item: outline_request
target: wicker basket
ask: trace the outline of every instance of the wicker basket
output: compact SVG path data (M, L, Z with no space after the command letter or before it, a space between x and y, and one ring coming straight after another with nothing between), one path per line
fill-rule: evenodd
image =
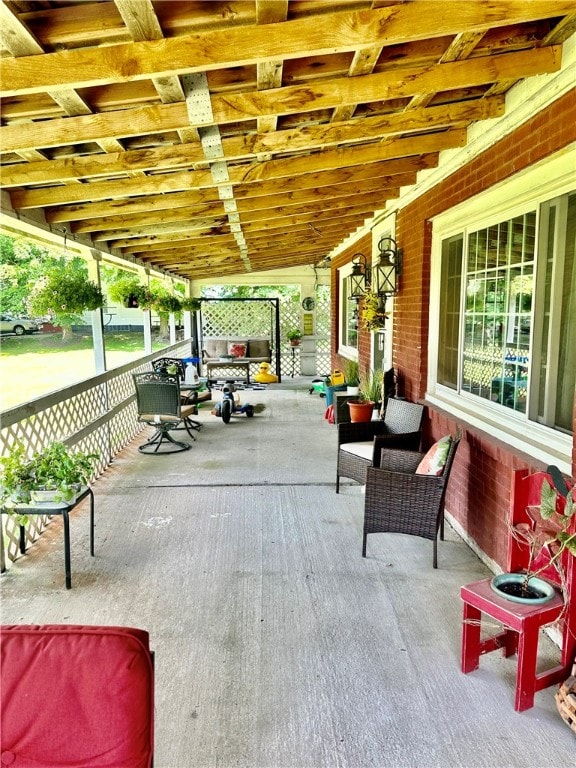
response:
M561 717L572 730L576 733L576 662L573 667L571 676L561 685L558 691L555 695L556 705Z

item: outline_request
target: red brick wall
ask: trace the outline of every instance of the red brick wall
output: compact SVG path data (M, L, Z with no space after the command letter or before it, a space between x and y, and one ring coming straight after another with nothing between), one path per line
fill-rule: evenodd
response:
M403 271L400 295L396 298L395 315L394 364L405 395L410 400L422 399L426 390L431 237L430 218L479 193L560 149L576 139L576 99L573 93L561 98L489 149L400 212L397 219L396 236L403 249ZM447 497L447 507L487 555L504 567L506 561L507 531L506 524L513 470L524 467L535 468L529 458L496 441L487 434L463 427L463 439L456 460ZM445 414L428 409L425 430L426 445L447 432L454 433L460 425ZM573 444L573 475L576 476L576 445ZM574 425L576 433L576 403Z

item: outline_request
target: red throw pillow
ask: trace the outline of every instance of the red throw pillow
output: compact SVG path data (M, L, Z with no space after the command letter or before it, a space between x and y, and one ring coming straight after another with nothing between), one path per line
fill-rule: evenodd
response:
M239 342L230 342L228 346L228 354L234 357L239 358L243 358L246 354L247 344Z
M416 474L438 476L442 475L450 448L452 439L449 434L439 440L430 448L421 461L416 470Z

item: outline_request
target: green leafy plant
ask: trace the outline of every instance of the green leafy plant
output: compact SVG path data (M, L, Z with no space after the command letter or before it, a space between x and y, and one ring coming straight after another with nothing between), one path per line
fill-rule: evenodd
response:
M125 306L130 306L134 303L139 303L138 299L144 287L140 282L137 276L132 274L123 274L111 282L108 288L108 293L111 300Z
M302 338L302 334L301 330L297 328L293 328L288 331L287 336L288 340L293 341L297 341L301 339Z
M32 491L43 490L56 491L55 501L68 501L75 497L79 486L87 484L92 474L95 463L99 457L98 453L74 452L62 442L54 442L44 449L35 452L32 456L28 456L24 445L19 441L12 448L8 455L0 458L0 504L9 505L6 511L10 511L10 505L30 502Z
M542 483L540 505L528 506L527 511L530 523L519 523L511 527L511 534L516 540L529 546L528 563L521 586L523 593L528 593L530 579L542 575L552 567L557 572L563 593L566 587L562 558L567 551L571 557L576 557L576 533L575 520L576 508L574 496L576 492L576 485L568 490L560 474L555 467L548 467L548 472L555 481L555 486L551 485L546 478ZM564 500L559 503L560 498Z
M179 313L182 309L182 302L176 295L165 294L167 295L158 295L154 304L154 308L159 312L172 313Z
M385 322L390 314L384 310L382 300L376 293L369 291L363 295L361 314L362 326L365 330L374 331L382 330L385 326Z
M138 304L140 308L144 310L150 310L155 308L158 298L158 294L151 289L145 286L141 286L137 295Z
M359 365L357 360L347 359L345 362L344 369L345 379L348 386L354 387L358 387L360 382L359 369Z
M529 575L534 576L541 572L551 565L555 566L560 560L564 551L568 550L572 556L576 556L576 531L570 532L576 510L574 499L576 486L567 492L563 511L559 513L557 504L559 493L545 478L542 485L540 506L528 507L528 513L534 523L534 527L527 524L518 524L515 529L523 539L530 544L530 557L527 570ZM551 558L542 566L534 570L534 564L538 554L543 550L547 550Z
M104 305L104 296L100 288L89 279L86 266L82 259L77 258L70 260L62 259L50 268L46 275L37 281L31 291L27 304L31 314L37 316L50 315L55 324L64 327L63 336L70 336L72 332L72 325L80 323L82 319L82 313L87 310L91 311L100 308Z
M201 310L201 299L194 297L189 297L181 299L182 311L188 311L195 312Z
M380 370L367 370L360 378L359 391L360 399L364 401L377 403L381 401L382 397L382 392L383 372Z

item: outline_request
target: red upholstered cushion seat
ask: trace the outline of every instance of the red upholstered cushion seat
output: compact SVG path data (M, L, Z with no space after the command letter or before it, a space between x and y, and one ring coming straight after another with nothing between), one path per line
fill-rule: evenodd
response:
M125 627L60 625L19 626L0 626L1 676L1 706L0 765L13 765L18 768L57 768L64 766L111 768L148 768L152 765L153 741L154 674L148 634L145 630Z

